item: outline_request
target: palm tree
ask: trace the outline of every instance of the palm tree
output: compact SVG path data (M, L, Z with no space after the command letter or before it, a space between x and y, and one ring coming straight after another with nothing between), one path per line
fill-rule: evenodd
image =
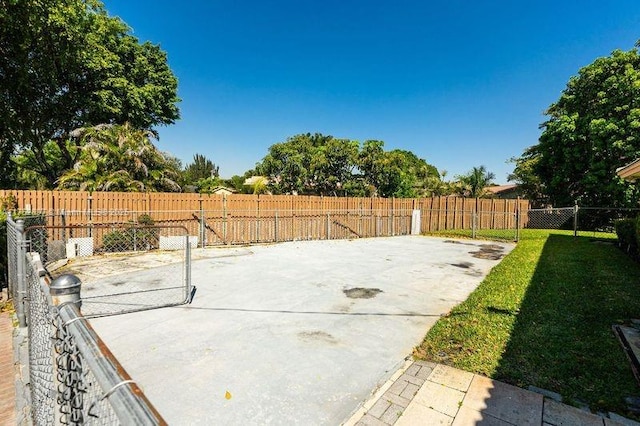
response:
M495 178L495 174L488 171L484 165L477 167L473 167L473 169L466 174L461 176L456 176L461 186L461 195L472 198L478 198L485 195L485 187L492 185Z
M102 125L79 130L83 143L79 159L72 169L63 174L57 182L59 189L98 191L123 191L127 192L156 191L180 191L180 186L176 183L179 173L166 156L153 145L151 138L156 136L152 131L133 128L126 122L124 125Z

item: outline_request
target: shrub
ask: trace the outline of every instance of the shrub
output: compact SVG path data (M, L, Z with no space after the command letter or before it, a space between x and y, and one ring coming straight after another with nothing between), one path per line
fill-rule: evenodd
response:
M615 222L615 229L620 246L628 252L635 253L638 247L637 240L638 242L637 235L639 230L638 226L640 223L637 219L620 219Z
M150 226L154 224L154 220L147 214L139 216L137 225L132 224L124 230L116 230L106 233L103 237L103 250L107 252L118 252L140 250L148 250L158 248L158 230L153 228L135 227L138 225L145 226Z
M103 237L103 250L107 252L116 252L129 251L133 250L133 246L132 241L128 236L125 231L112 231L107 233Z

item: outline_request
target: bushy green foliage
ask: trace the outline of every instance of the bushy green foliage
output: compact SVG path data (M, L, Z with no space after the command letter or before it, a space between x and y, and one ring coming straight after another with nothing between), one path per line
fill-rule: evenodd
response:
M154 220L147 214L139 216L137 223L130 226L123 230L115 230L107 233L103 236L102 243L102 248L104 252L122 252L138 250L149 250L158 248L159 242L158 230L153 228L145 228L145 226L153 226Z
M459 191L462 196L473 198L478 198L484 196L486 191L486 187L494 184L495 174L488 171L484 165L477 167L475 167L467 173L457 177L460 184Z
M193 158L193 162L188 164L183 171L183 175L184 183L188 185L194 185L198 186L198 182L202 180L209 179L219 178L219 167L215 165L212 161L201 154L195 154Z
M104 125L78 130L82 145L78 159L73 168L64 173L58 180L58 189L65 190L110 191L139 192L145 191L154 192L177 192L181 189L178 183L180 170L176 168L177 164L157 149L151 140L156 135L152 132L135 128L128 123L122 125Z
M570 79L558 100L545 111L548 118L541 126L542 132L538 144L527 149L521 158L515 159L516 168L510 179L521 184L526 195L531 198L549 202L556 206L569 206L578 201L581 205L599 207L636 207L640 197L640 187L624 181L616 175L616 169L640 157L640 109L637 104L640 97L640 52L635 48L628 51L615 50L610 56L598 58L591 64L579 70L578 74Z
M638 225L639 223L637 219L627 218L629 219L622 219L615 222L615 230L620 246L628 252L632 253L636 253L638 248L637 241Z

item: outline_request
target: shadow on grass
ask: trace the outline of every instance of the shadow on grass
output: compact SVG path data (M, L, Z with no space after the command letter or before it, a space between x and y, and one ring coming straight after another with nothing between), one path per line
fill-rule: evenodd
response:
M625 414L624 397L640 394L626 357L611 329L612 325L640 317L640 265L633 262L612 244L603 244L590 238L551 234L547 238L525 294L517 311L488 305L487 310L495 314L515 316L508 342L492 378L523 387L532 385L560 393L568 403L587 403L593 411L603 409Z

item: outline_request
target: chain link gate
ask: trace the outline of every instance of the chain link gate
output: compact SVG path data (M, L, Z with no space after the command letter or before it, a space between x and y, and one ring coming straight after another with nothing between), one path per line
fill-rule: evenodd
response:
M191 247L198 239L191 241L186 227L169 225L159 226L132 223L103 225L47 226L47 216L38 215L16 219L8 213L7 222L7 274L10 295L13 299L20 326L28 326L29 373L31 413L34 424L167 424L95 333L86 319L90 317L110 315L189 303L192 296L190 265ZM116 264L114 270L121 270L119 263L149 253L155 258L156 279L148 280L139 270L109 277L87 276L81 298L79 281L75 299L69 300L69 288L57 288L44 264L52 268L61 259L75 259L72 265L87 258L99 258L98 265Z
M83 278L83 313L87 318L127 313L190 303L192 295L191 274L191 248L197 244L197 240L191 240L186 227L178 225L111 224L107 225L41 226L27 227L24 232L31 236L28 242L30 251L39 253L46 266L63 259L73 259L71 270ZM100 257L100 264L91 266L91 275L86 271L89 267L78 266L76 271L72 265L96 257ZM127 265L134 256L140 256L137 267L131 267Z

